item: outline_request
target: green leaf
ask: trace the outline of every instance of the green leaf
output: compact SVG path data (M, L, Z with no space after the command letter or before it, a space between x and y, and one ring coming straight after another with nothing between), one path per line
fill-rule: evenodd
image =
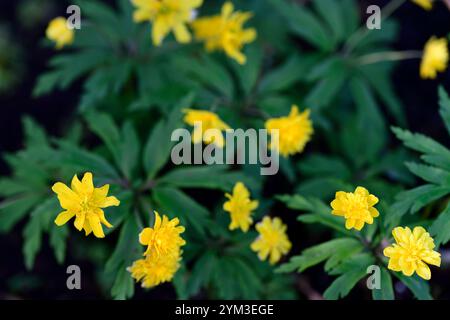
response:
M337 257L340 256L345 255L345 252L357 252L362 250L363 248L357 239L350 238L340 238L325 242L319 245L314 246L304 250L301 255L292 257L289 262L282 265L275 271L283 273L288 273L295 270L300 273L307 269L328 259L333 259L332 266L335 266L340 259L342 259ZM327 268L331 268L329 264Z
M305 104L311 108L312 110L317 111L329 105L339 92L344 85L346 80L348 76L345 69L339 67L339 69L334 69L329 71L326 76L316 83L305 98Z
M291 29L294 33L318 48L323 51L330 51L334 48L335 44L330 38L325 27L313 13L304 6L302 6L284 1L274 0L270 0L270 2L280 13L287 21Z
M317 176L336 177L344 180L350 178L351 174L350 170L345 162L341 159L337 157L322 155L324 154L312 154L312 155L305 157L298 165L301 174L309 176Z
M359 281L366 275L366 270L362 268L357 269L348 271L340 276L328 287L324 293L324 298L328 300L336 300L345 297L357 283Z
M434 167L429 166L411 162L406 163L406 165L409 170L414 174L419 177L428 182L443 185L450 185L450 172Z
M83 149L78 146L73 145L64 141L57 141L58 144L61 150L62 164L63 162L65 166L70 167L76 172L89 171L93 172L101 176L116 180L120 178L115 168L111 165L102 157L96 154Z
M386 216L385 225L388 226L388 225L392 226L398 222L402 216L406 214L409 210L411 214L416 213L426 205L434 201L439 199L444 196L450 192L450 186L446 187L439 186L428 184L406 191L402 192L396 196L396 202L390 207Z
M312 3L317 12L318 12L327 26L330 34L332 34L335 42L338 42L344 39L345 35L345 31L346 9L339 1L319 0L313 0Z
M105 113L101 113L94 111L88 111L90 112L85 112L84 116L86 120L91 131L92 131L98 136L99 136L106 145L116 161L118 161L119 157L119 147L121 140L119 131L111 115Z
M181 126L181 119L182 115L181 110L183 108L188 108L193 104L194 94L189 94L179 102L179 103L172 111L167 120L162 120L158 122L150 134L143 151L143 164L147 174L148 179L154 178L160 169L165 165L169 158L173 143L171 140L172 131Z
M240 181L244 183L248 189L256 185L258 185L251 179L240 172L232 172L228 170L226 166L221 166L216 165L212 166L190 167L179 168L172 170L168 173L157 180L158 184L167 184L174 187L185 188L195 188L218 189L223 191L230 192L235 184Z
M292 87L296 82L305 77L305 72L311 66L311 61L297 55L293 55L283 64L279 67L272 70L261 80L258 90L260 93L265 95L268 93L276 91L281 91L286 89Z
M436 246L447 243L450 239L450 206L448 203L446 208L441 212L437 218L432 224L429 230L430 234L434 236L434 241L435 239Z
M133 296L134 292L134 284L133 279L128 272L124 266L118 270L111 292L112 297L116 300L124 300Z
M232 66L234 70L237 74L239 78L240 85L246 96L250 95L255 86L260 75L263 59L263 51L260 45L256 44L250 46L245 50L245 54L247 57L247 61L243 66L234 61L231 62Z
M448 133L450 134L450 98L443 86L439 86L439 101L440 109L439 111L440 115L444 122Z
M131 265L133 261L141 257L141 252L139 242L139 230L135 215L130 215L122 226L117 244L112 254L108 260L105 267L105 272L114 275L114 283L111 289L111 294L114 299L126 299L132 296L134 292L134 284L129 272L125 269Z
M234 88L232 79L228 71L224 67L209 56L203 53L198 59L191 57L180 55L175 57L174 62L175 66L182 72L186 74L190 78L198 81L202 86L219 95L231 99L234 94Z
M161 212L170 217L178 217L187 229L192 228L196 230L200 235L204 236L209 214L208 210L183 192L175 188L167 187L159 187L159 186L153 189L153 196L155 200L161 208Z
M359 78L354 78L351 82L350 87L357 107L358 129L359 132L364 132L364 139L360 139L364 146L361 146L361 149L364 149L364 153L360 154L360 158L363 154L368 161L373 162L378 159L378 155L387 142L386 125L383 117L376 102L372 92L366 81Z
M43 196L38 194L25 194L25 195L13 198L7 199L0 203L0 232L4 233L10 231L14 226L17 223L28 213L30 209L42 200Z
M55 227L50 228L50 244L53 249L55 256L56 259L59 264L62 264L64 261L66 250L66 239L68 235L68 230L67 226L63 226L59 227L53 226Z
M126 178L131 178L133 170L137 168L139 158L140 148L140 143L139 138L136 131L131 122L126 121L122 128L122 140L119 151L120 155L120 160L119 165Z
M380 289L372 289L372 298L375 300L393 300L395 299L393 287L392 280L390 273L386 268L381 268L380 270L381 272L380 277Z
M335 275L341 275L328 287L324 293L324 297L329 300L334 300L345 297L356 284L360 280L367 275L367 267L374 263L374 259L372 255L367 253L360 253L362 254L355 255L343 263L337 265L334 269L330 271L330 274Z
M414 134L408 131L393 127L392 130L398 139L402 140L404 144L408 147L412 149L420 152L425 154L421 158L426 162L432 165L434 165L446 170L450 170L450 151L442 145L434 140L428 137L421 134Z
M187 291L190 296L197 295L199 291L205 284L209 283L212 272L218 262L218 259L216 255L213 251L208 250L199 258L194 261L196 261L188 280L187 285Z
M433 299L430 293L430 289L428 283L424 280L419 278L417 275L409 277L403 275L402 273L398 272L394 272L394 275L409 288L416 298L420 300L431 300Z
M29 220L23 231L24 241L23 252L27 269L31 269L34 263L35 257L41 247L42 235L44 231L47 231L52 221L52 217L55 217L61 210L55 196L51 197L40 204L31 212ZM59 228L55 225L51 225L52 228Z

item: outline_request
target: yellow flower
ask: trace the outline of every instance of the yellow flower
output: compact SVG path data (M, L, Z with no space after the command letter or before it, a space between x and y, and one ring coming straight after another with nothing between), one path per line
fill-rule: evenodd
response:
M92 173L88 172L83 176L81 183L76 175L72 178L71 188L60 182L55 183L51 189L57 194L61 207L66 210L61 212L55 220L55 224L59 226L63 225L75 216L74 226L79 230L84 229L87 236L93 231L94 235L99 238L103 238L104 234L101 223L111 229L112 226L105 218L102 208L113 206L117 206L121 203L116 197L112 196L107 197L109 189L109 185L105 185L99 188L94 187L93 182Z
M221 14L209 17L201 18L194 21L192 25L196 38L201 41L205 41L205 47L207 51L223 50L228 56L236 60L238 63L243 64L246 62L246 57L241 51L244 45L250 43L256 39L256 30L252 28L247 29L243 29L244 23L252 17L252 13L239 11L233 12L234 8L232 2L226 2L222 7Z
M435 246L434 241L426 230L422 227L415 227L412 232L411 229L407 227L406 228L398 227L392 231L396 244L386 247L383 252L386 257L390 258L388 266L389 269L395 271L401 271L406 276L411 276L415 272L421 277L428 281L431 277L431 271L427 264L435 265L439 267L441 262L440 253L433 250Z
M314 131L312 125L312 123L309 117L310 113L308 109L299 114L298 107L293 104L289 115L284 117L270 119L265 122L265 127L271 135L271 130L279 130L279 143L272 141L271 146L272 148L277 149L282 156L287 157L296 153L302 152L306 144L311 138Z
M191 41L191 36L186 24L191 21L193 10L201 6L203 1L204 0L132 0L133 5L137 7L132 18L135 22L150 21L152 22L152 38L154 45L159 46L167 35L172 31L174 34L177 41L181 43L187 43Z
M432 9L433 5L433 1L431 0L413 0L411 1L418 5L422 7L423 9L428 10L428 11Z
M169 256L157 255L152 255L148 256L143 259L135 260L132 266L127 268L131 275L137 282L142 280L142 287L149 288L156 286L162 283L171 281L180 266L181 252L179 249L177 254Z
M56 49L60 49L67 45L72 44L74 37L74 30L68 28L65 17L59 17L52 19L46 30L46 34L47 38L55 42L56 42Z
M259 235L251 245L251 249L256 252L258 252L258 256L260 260L266 260L270 254L269 263L274 264L280 260L281 256L287 254L292 246L286 234L287 227L282 222L280 218L276 217L272 219L266 215L263 220L256 225L256 229L259 233Z
M230 201L225 202L223 206L223 210L230 212L231 222L228 229L233 230L240 227L243 232L248 232L249 227L253 222L251 215L253 210L255 210L258 206L258 201L250 200L250 194L248 190L241 181L235 184L233 190L233 194L231 195L227 193L225 195Z
M377 197L369 193L369 191L362 187L357 187L353 193L340 191L336 193L335 198L331 203L332 210L332 214L339 216L343 216L346 220L345 226L348 230L354 228L357 230L361 230L365 223L372 224L374 218L379 216L379 213L377 209L373 207L379 201Z
M145 255L157 255L168 256L176 254L179 250L180 246L184 245L185 243L184 239L179 235L185 231L184 226L179 226L179 219L175 218L170 221L167 216L163 215L162 220L159 214L155 210L155 220L153 228L146 228L140 233L139 238L140 244L148 246L144 254Z
M203 141L208 144L215 143L218 147L222 148L225 144L224 139L222 135L212 135L207 130L213 129L221 131L231 128L227 124L220 119L218 115L210 111L200 110L187 109L183 111L186 113L184 118L184 122L194 127L192 138L193 143L200 143Z
M431 37L427 42L425 46L421 64L420 68L420 72L421 78L426 79L435 79L437 75L437 72L444 72L447 67L449 56L447 45L447 38L441 38Z

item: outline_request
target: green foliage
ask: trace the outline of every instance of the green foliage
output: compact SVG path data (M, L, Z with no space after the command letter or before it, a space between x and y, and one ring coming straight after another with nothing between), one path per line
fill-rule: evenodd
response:
M106 294L115 299L133 298L136 286L126 268L142 256L144 247L139 244L139 232L154 223L154 209L171 218L178 217L185 228L182 265L172 281L173 291L179 299L200 298L223 299L296 299L298 295L295 284L297 275L322 263L328 287L323 293L325 299L344 299L355 287L364 290L369 265L380 266L381 288L371 291L372 299L393 300L395 281L400 281L419 299L431 299L429 285L416 276L408 277L388 269L382 250L390 240L392 228L399 225L427 225L439 246L450 241L450 149L428 137L394 127L393 131L406 147L421 154L420 160L413 160L412 152L392 145L389 124L406 127L405 114L393 87L391 74L395 64L391 61L372 62L370 55L388 50L397 36L397 23L391 18L383 21L383 32L365 31L357 0L313 0L303 4L288 0L233 0L237 9L253 11L254 15L248 24L257 29L258 39L242 48L248 63L240 65L222 53L207 53L200 43L180 44L170 35L159 48L152 45L150 23L133 23L133 6L129 0L118 0L114 6L95 0L79 0L83 15L83 28L75 32L75 40L70 49L55 53L48 63L48 70L38 78L32 95L38 97L82 83L76 110L69 122L57 123L58 137L49 137L43 128L28 117L23 118L24 136L23 150L3 156L12 174L0 178L0 233L14 232L23 223L23 254L26 267L32 269L44 240L48 240L58 263L63 263L68 249L70 255L81 256L94 264L98 283ZM279 177L259 176L259 165L175 165L170 161L172 148L171 134L175 129L187 127L183 120L184 110L190 108L214 111L231 127L261 129L268 118L286 116L293 104L311 111L315 134L303 154L281 159ZM293 240L292 256L276 268L260 260L249 246L258 235L253 228L247 233L229 230L230 218L223 208L226 197L237 181L243 182L260 205L252 217L256 223L265 215L280 215L284 222L295 212L300 212L295 226L288 225L289 237L301 228L314 244L298 253L297 242ZM120 206L104 209L114 228L105 230L106 238L100 242L75 236L72 226L57 227L53 222L61 209L50 187L57 181L68 183L75 174L79 175L93 171L95 185L111 184L111 193L121 201ZM364 186L379 198L380 217L360 232L346 230L343 218L332 215L329 203L337 191L353 191L356 186ZM450 98L442 88L440 92L441 116L450 134ZM205 1L199 13L218 12L221 2ZM0 93L2 89L2 61L0 52ZM416 176L426 183L415 187ZM285 204L286 210L280 209L275 199Z
M387 223L394 224L404 215L408 212L412 214L418 213L421 209L433 210L430 206L440 200L441 201L437 209L438 215L430 227L430 233L435 237L435 241L438 245L447 243L450 239L449 233L450 229L449 214L449 210L446 198L450 192L450 150L434 140L421 134L414 134L408 131L397 128L391 129L401 141L408 147L420 153L421 163L413 162L408 162L406 165L411 172L427 183L413 189L402 192L396 197L397 201L391 208ZM450 134L450 124L449 120L450 108L450 99L446 91L442 87L439 89L440 103L440 114Z

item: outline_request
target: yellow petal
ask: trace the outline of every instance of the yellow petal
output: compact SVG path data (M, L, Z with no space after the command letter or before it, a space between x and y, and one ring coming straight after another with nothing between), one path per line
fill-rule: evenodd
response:
M100 221L99 217L96 215L90 215L88 219L89 219L89 223L93 231L94 235L98 238L103 238L105 237Z
M174 34L177 41L181 43L187 43L191 41L191 36L185 24L183 23L178 23L174 28Z
M94 191L93 178L92 173L88 172L86 172L83 177L82 179L82 183L83 187L85 193L91 193Z
M153 230L150 228L144 228L139 235L139 240L140 244L144 245L148 245L151 239L153 234Z
M52 187L52 189L58 196L59 201L62 208L67 209L73 211L77 211L79 207L80 200L79 196L68 187L64 184L60 182L56 182Z
M426 280L430 280L431 278L431 273L430 269L426 264L421 261L418 261L417 263L417 267L416 271L419 276Z
M61 226L68 222L75 214L75 212L71 211L62 211L57 217L54 222L55 222L56 225Z
M79 213L81 214L77 214L76 217L74 224L77 230L81 230L83 228L85 220L85 214L83 213Z
M120 201L114 196L108 196L104 201L102 205L99 206L102 208L104 208L112 206L118 206L120 205Z

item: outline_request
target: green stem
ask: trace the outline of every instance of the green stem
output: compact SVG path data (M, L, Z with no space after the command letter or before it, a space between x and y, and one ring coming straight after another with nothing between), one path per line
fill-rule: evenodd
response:
M423 55L422 51L410 50L412 51L396 51L378 52L362 56L356 59L357 64L361 65L365 65L388 61L398 61L410 59L420 59Z

